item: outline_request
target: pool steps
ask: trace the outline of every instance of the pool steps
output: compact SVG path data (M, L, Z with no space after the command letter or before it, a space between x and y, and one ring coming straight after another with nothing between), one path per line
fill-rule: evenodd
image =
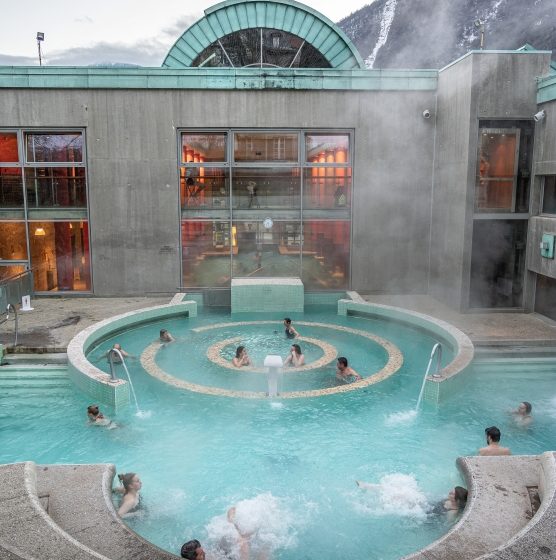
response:
M118 517L112 504L111 490L115 469L111 464L89 465L39 465L28 462L0 466L0 560L173 560L177 557L153 545L129 529ZM403 560L506 560L555 558L556 552L556 533L554 529L556 514L556 452L547 452L538 456L486 457L460 457L456 463L466 480L469 493L468 504L459 522L445 535L424 549L408 556ZM529 492L531 488L537 489L542 502L535 515Z

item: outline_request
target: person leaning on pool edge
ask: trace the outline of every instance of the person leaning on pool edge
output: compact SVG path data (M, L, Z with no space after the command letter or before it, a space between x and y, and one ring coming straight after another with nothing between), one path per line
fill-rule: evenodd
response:
M487 446L480 449L479 451L479 455L484 456L498 456L511 455L511 452L509 448L501 447L499 443L500 442L501 434L500 430L496 426L492 426L485 429L485 433L487 442Z
M183 544L180 551L181 557L187 560L205 560L205 553L199 541L194 539Z

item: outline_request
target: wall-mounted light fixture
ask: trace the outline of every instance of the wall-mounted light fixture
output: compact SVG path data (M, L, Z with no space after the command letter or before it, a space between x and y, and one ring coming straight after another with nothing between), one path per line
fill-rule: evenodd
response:
M546 116L546 112L543 110L541 110L536 113L532 117L535 122L539 122L543 120Z
M41 237L46 235L44 228L40 227L37 227L35 230L34 235L37 237Z
M432 115L432 113L429 109L425 109L422 113L423 118L426 119L430 119Z

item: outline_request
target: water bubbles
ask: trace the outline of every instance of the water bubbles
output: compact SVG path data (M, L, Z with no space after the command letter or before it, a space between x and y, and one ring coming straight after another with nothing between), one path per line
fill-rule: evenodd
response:
M270 403L270 407L273 409L282 409L284 408L284 404L281 402L271 401Z
M412 408L411 410L401 411L389 414L385 419L384 424L389 427L400 425L413 423L417 416L417 411Z
M151 418L152 414L152 411L148 410L146 411L142 410L138 410L135 414L136 417L142 419L147 419Z

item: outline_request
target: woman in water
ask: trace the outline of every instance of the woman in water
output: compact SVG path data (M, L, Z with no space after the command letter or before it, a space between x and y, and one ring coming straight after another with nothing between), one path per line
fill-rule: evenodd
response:
M101 426L106 427L110 429L117 428L116 424L112 422L109 418L105 417L100 410L98 405L93 404L88 406L87 413L90 424L97 426Z
M175 338L169 333L167 329L160 329L159 339L161 343L170 343L175 341Z
M238 346L236 350L236 355L232 360L232 364L236 367L249 366L251 363L250 359L244 346Z
M117 513L122 517L126 517L136 513L140 503L140 492L142 485L141 481L136 473L127 473L123 474L119 474L118 477L122 486L114 490L114 492L123 493L123 496Z
M449 492L448 497L443 503L443 510L447 515L450 520L455 519L464 509L467 503L468 491L464 488L460 486L456 486Z
M284 366L288 366L299 367L304 365L304 356L299 345L297 344L292 344L290 351L290 353L284 362Z

